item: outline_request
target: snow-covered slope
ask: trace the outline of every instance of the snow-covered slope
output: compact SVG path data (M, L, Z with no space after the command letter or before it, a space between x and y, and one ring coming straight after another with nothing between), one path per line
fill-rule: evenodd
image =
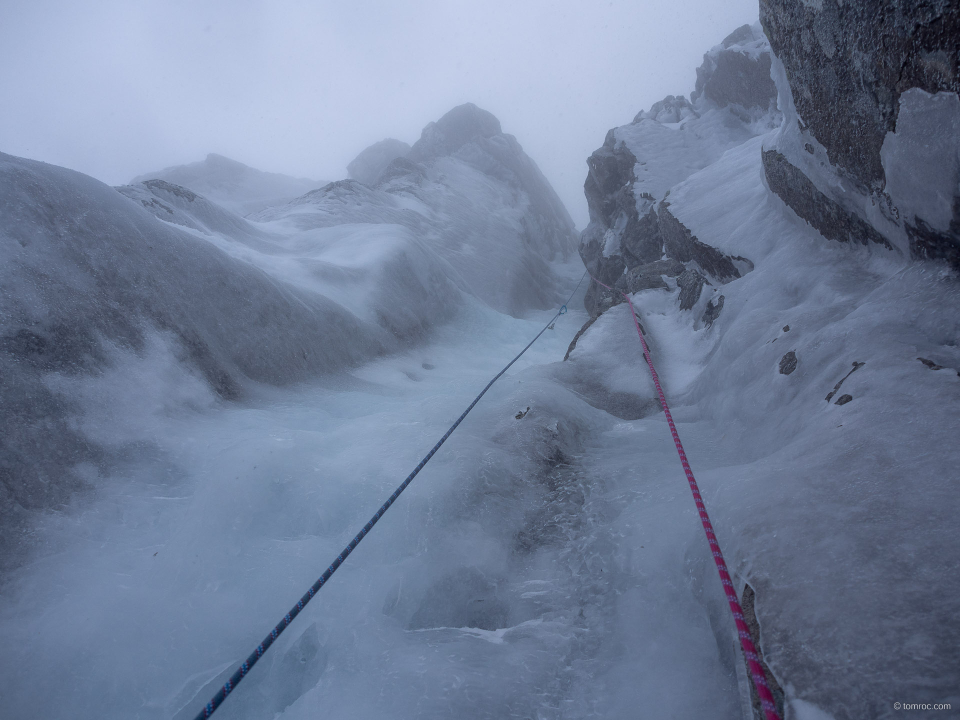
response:
M324 185L325 182L261 171L220 155L211 153L203 160L185 165L175 166L138 176L131 181L131 186L149 180L161 180L185 187L205 197L242 216L282 203Z
M552 304L557 293L549 259L572 251L575 233L567 213L546 219L532 211L530 196L556 197L541 175L533 186L495 176L448 156L418 167L433 178L419 183L406 176L375 190L347 180L306 195L251 222L184 187L156 178L114 190L86 176L45 164L4 155L0 157L0 275L5 292L0 301L3 481L0 502L4 559L18 545L36 513L65 504L77 489L96 487L124 451L84 428L85 409L63 378L95 376L119 366L148 362L159 367L155 387L168 389L175 406L178 384L202 383L221 399L249 398L261 385L283 386L346 370L372 358L424 342L435 328L453 318L470 296L517 315ZM514 140L515 162L526 162Z
M283 385L348 367L385 351L393 343L383 328L364 322L322 294L304 292L227 253L175 224L160 222L140 204L87 176L45 164L0 154L0 275L4 289L0 322L3 403L0 412L3 451L2 518L5 552L18 542L21 523L30 512L63 504L77 488L94 483L116 458L79 429L75 397L56 391L56 378L99 374L130 356L149 357L168 368L156 383L170 387L201 378L219 397L237 398L247 382ZM209 223L221 218L210 204Z

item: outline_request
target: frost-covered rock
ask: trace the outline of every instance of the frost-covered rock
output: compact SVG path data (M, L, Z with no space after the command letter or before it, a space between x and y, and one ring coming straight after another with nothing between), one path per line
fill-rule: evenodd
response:
M743 25L732 33L717 46L704 55L704 62L698 69L695 89L690 98L695 104L702 96L710 99L720 107L737 105L747 111L756 110L766 113L776 103L777 91L770 74L771 60L769 43L757 26Z
M397 158L405 157L410 152L410 145L397 139L389 138L373 144L365 149L352 161L347 166L349 177L369 185L374 185L385 168Z
M220 155L211 153L202 161L168 168L138 176L131 181L131 186L149 180L163 180L189 189L242 216L282 203L325 184L324 182L261 171Z
M553 277L547 261L569 257L577 241L574 225L555 192L513 136L501 132L499 121L491 114L471 104L459 106L425 128L421 138L404 157L398 157L383 169L374 186L354 180L337 181L303 196L286 205L265 211L253 217L307 234L319 229L348 223L400 226L445 262L462 288L498 310L516 315L529 309L547 307L556 301Z
M697 83L689 101L683 96L670 96L639 113L631 124L610 130L603 145L588 160L589 173L584 186L591 222L581 235L580 254L593 276L611 286L625 273L667 257L686 263L721 284L749 270L748 260L726 257L695 239L667 210L670 188L718 159L725 151L777 126L781 118L775 106L776 88L770 77L771 52L759 24L742 26L704 56L704 63L697 71ZM594 315L621 301L619 293L609 291L592 282L584 302Z
M785 118L781 132L765 148L778 154L779 162L768 166L768 180L789 164L806 177L819 195L811 202L811 193L792 197L771 178L771 187L806 220L812 215L837 215L838 209L851 218L840 225L869 225L884 242L922 258L942 258L960 268L960 69L956 44L960 31L960 7L946 0L923 4L895 1L881 10L869 4L832 1L764 0L760 4L761 20L777 57L773 70ZM832 209L804 213L799 206L812 203ZM843 234L826 228L825 236Z

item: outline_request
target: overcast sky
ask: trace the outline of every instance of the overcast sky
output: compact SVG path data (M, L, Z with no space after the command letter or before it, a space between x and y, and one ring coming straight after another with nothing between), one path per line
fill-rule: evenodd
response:
M343 0L339 1L149 0L62 2L0 0L0 151L69 167L119 185L142 173L200 159L214 151L261 169L327 181L346 177L345 165L365 146L390 135L413 144L425 124L467 100L493 112L552 181L580 229L588 220L582 192L586 157L601 144L608 128L629 122L637 112L668 94L689 94L704 52L741 24L757 21L757 0L628 0L609 2L605 0Z

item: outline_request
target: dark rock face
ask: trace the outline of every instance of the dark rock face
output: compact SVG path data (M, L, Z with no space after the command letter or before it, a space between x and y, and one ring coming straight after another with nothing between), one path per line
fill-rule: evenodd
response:
M877 206L890 225L881 218L863 216L864 221L839 222L832 236L845 235L850 225L861 239L871 234L863 228L868 224L895 242L903 236L913 258L945 260L960 270L960 202L955 155L960 144L957 128L960 117L946 110L960 92L960 6L954 0L932 0L920 4L909 0L891 0L881 3L850 3L839 0L760 0L760 18L773 49L783 66L796 114L776 145L789 162L812 179L814 174L832 176L817 184L842 205ZM828 237L832 237L808 216L816 214L831 216L824 225L836 225L836 206L804 213L805 198L783 192L785 184L771 181L771 187L797 212ZM943 210L922 198L943 197ZM810 195L802 182L795 182L802 195ZM862 196L855 203L844 203L844 197ZM764 162L769 180L774 169ZM821 204L822 195L812 204Z
M723 42L721 51L704 55L704 64L697 68L696 88L693 94L694 99L704 95L722 107L735 103L747 109L754 108L766 109L777 99L776 87L770 75L771 61L769 53L762 53L756 58L728 48L752 40L752 31L750 25L744 25L733 32Z
M695 269L686 269L678 278L677 282L680 289L680 310L687 310L692 309L699 299L704 285L709 283L705 277Z
M803 219L828 239L865 244L872 242L889 248L890 244L880 233L858 216L845 210L839 204L819 191L803 172L794 166L777 150L763 150L762 155L764 171L770 189Z
M734 258L725 255L715 248L699 241L669 210L669 203L663 201L658 209L661 230L668 255L682 262L694 261L705 271L720 281L725 282L741 277L741 273L734 263ZM750 262L738 257L739 261Z
M621 250L624 255L628 266L632 267L639 264L656 262L662 255L664 247L663 237L658 216L653 205L654 201L653 197L647 194L643 194L640 199L642 204L649 204L650 209L643 215L639 217L635 205L621 236Z
M602 287L592 279L584 298L584 305L592 317L595 317L611 307L624 301L620 292ZM625 265L621 256L616 254L609 257L599 256L592 268L588 265L592 275L601 282L611 287L616 283L623 274Z
M629 224L638 224L639 220L632 186L636 178L634 172L637 157L622 143L617 143L612 129L607 135L603 145L587 159L588 173L584 186L593 233L597 235L601 229L614 228L619 222L625 227ZM640 252L640 246L645 246L641 238L631 244ZM657 252L653 259L659 259L661 253ZM597 251L602 251L602 247L596 245Z
M844 382L851 374L865 365L865 362L854 361L852 364L852 369L842 378L835 385L832 391L828 393L825 399L828 403L833 398ZM846 398L853 399L848 394ZM843 401L848 402L849 400Z
M712 325L714 321L718 318L722 310L724 303L724 296L720 295L717 299L716 305L712 300L708 302L708 304L701 318L701 322L708 327Z
M611 287L618 282L625 270L644 263L660 260L662 253L662 244L655 212L651 211L639 218L633 184L636 179L634 169L636 158L626 145L616 141L614 131L608 133L602 146L587 159L588 175L584 187L591 222L581 237L580 255L592 276ZM585 298L585 305L592 316L598 315L606 309L622 301L620 294L603 288L592 280ZM608 233L617 231L621 251L604 255Z
M916 258L935 260L945 260L954 267L960 269L960 194L954 199L954 207L953 218L947 233L940 232L932 227L921 218L914 218L914 222L907 222L905 225L910 242L911 254Z
M788 351L781 359L779 363L779 374L788 375L796 370L798 362L795 351Z
M958 40L960 33L960 7L954 0L930 0L921 4L906 0L888 0L882 3L853 3L836 0L760 0L760 19L774 52L784 65L798 113L804 125L826 149L831 163L840 167L871 190L882 191L885 181L880 152L886 133L895 131L900 94L915 86L933 94L939 91L960 92Z
M389 138L371 145L358 154L356 158L347 165L349 177L369 185L374 185L385 168L391 164L395 159L405 157L409 152L411 148L407 143L393 138Z

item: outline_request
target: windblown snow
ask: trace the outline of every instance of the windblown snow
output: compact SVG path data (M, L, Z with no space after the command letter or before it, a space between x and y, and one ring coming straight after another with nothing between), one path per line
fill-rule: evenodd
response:
M432 125L372 178L338 181L240 216L247 189L223 199L166 175L114 189L62 168L0 154L3 513L6 574L0 593L0 705L11 718L192 718L356 533L495 373L541 329L577 285L583 271L570 218L535 165L489 112L463 105ZM706 93L693 105L675 100L614 132L637 158L635 194L669 199L670 213L701 242L754 267L721 286L706 284L694 308L680 311L677 280L632 294L685 446L736 583L754 588L765 659L784 690L788 712L801 720L884 716L897 698L960 703L956 516L960 377L960 291L953 272L882 247L828 242L766 187L760 153L782 116L723 107ZM605 310L565 353L584 322L585 280L556 324L494 387L368 537L218 711L225 718L423 718L751 717L750 697L735 630L626 305ZM736 40L735 51L757 57L755 29ZM724 302L711 324L700 320L722 291Z

